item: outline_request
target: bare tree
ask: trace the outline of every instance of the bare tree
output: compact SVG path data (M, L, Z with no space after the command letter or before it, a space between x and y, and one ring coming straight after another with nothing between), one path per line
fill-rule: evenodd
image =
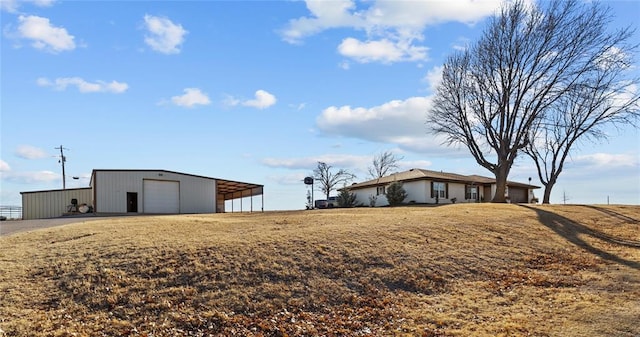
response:
M323 162L318 162L317 167L313 171L314 178L320 185L321 191L326 195L326 199L329 199L330 193L331 191L335 190L337 186L341 184L345 184L355 178L355 175L351 173L344 169L340 169L336 172L332 172L332 166L327 164Z
M370 176L374 179L378 179L383 177L390 173L393 170L398 168L398 162L404 158L396 155L389 151L385 151L381 153L376 155L375 155L372 161L372 165L368 168L368 172Z
M637 127L640 107L640 96L637 90L638 79L627 76L631 62L631 57L638 46L627 46L624 42L630 35L630 30L621 30L616 36L615 45L598 66L590 70L581 82L577 83L549 108L551 112L547 114L545 119L540 119L532 131L531 141L523 151L532 158L537 168L540 181L545 187L542 202L548 205L552 189L563 170L564 164L572 149L585 140L597 141L606 139L609 135L603 130L603 126L631 125Z
M478 164L492 172L496 178L496 191L492 202L505 202L505 187L512 165L522 150L529 145L531 132L544 115L553 111L549 108L579 82L587 72L597 66L598 61L610 50L615 39L605 28L610 19L609 11L597 3L587 3L577 0L554 0L544 3L545 7L528 7L523 0L517 0L504 6L499 14L493 17L480 39L468 49L449 56L443 68L443 76L434 98L428 121L431 131L445 135L447 145L462 144L466 146Z

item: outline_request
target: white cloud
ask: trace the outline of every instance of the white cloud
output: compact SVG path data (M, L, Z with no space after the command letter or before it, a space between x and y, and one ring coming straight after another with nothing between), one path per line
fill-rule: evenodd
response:
M362 42L354 38L345 38L338 47L339 53L344 56L349 57L361 63L377 62L390 63L404 61L408 61L425 60L427 56L427 48L418 46L411 45L411 41L392 41L386 38L376 41L370 41Z
M324 162L331 166L343 168L348 167L362 167L367 165L371 160L371 156L362 156L338 154L328 154L324 155L299 158L266 158L262 160L263 164L269 167L276 168L299 169L313 170L317 165L318 162Z
M470 0L459 0L455 1L375 1L371 7L365 13L367 21L373 25L393 27L423 27L434 24L445 22L460 22L468 24L473 24L494 13L498 10L503 2L503 0L488 0L484 1Z
M65 90L69 86L76 86L80 93L86 93L104 92L113 93L124 93L128 88L128 84L126 83L114 81L108 82L98 80L92 83L78 77L69 77L67 78L58 78L54 80L50 80L46 78L38 78L36 82L38 86L48 87L52 87L57 90Z
M502 0L477 1L473 0L443 1L383 1L357 2L348 0L330 1L307 0L306 2L310 15L291 20L281 33L284 40L290 43L300 43L307 37L329 29L340 28L349 28L366 32L366 43L351 37L343 40L338 49L341 54L361 62L393 62L426 60L427 47L415 45L415 42L423 40L423 31L427 26L445 22L462 22L468 24L473 24L492 14L500 7Z
M18 33L19 37L32 40L32 46L35 48L55 53L63 51L72 50L76 47L74 40L74 36L70 35L65 28L53 26L47 18L36 16L25 16L21 15L18 19L19 20Z
M260 109L264 109L269 107L275 104L277 100L275 96L263 90L257 90L255 93L255 98L251 100L248 100L242 103L243 105Z
M53 2L54 4L56 0L30 0L28 1L39 7L49 7L53 5Z
M300 103L298 104L289 104L289 106L290 108L295 110L300 111L306 108L306 103Z
M236 106L240 104L241 102L240 100L230 95L225 95L225 97L222 102L224 105L229 106Z
M18 157L26 159L38 159L45 158L49 156L45 151L39 148L33 146L27 145L21 145L16 149L15 153Z
M209 105L211 102L208 96L199 89L197 88L184 88L184 94L180 96L174 96L170 99L175 105L180 106L192 108L196 105Z
M452 48L455 50L460 51L464 51L468 49L470 44L471 44L471 40L468 38L464 37L460 37L453 43Z
M7 172L11 170L10 165L3 160L0 159L0 172Z
M381 105L369 108L344 106L340 107L333 106L325 109L316 121L318 128L325 133L345 137L357 138L368 141L395 144L402 149L420 153L462 155L456 150L442 146L443 140L442 136L436 136L427 133L426 118L430 103L430 97L412 97L405 100L395 100Z
M223 100L223 104L230 106L234 106L241 105L261 109L265 109L275 104L277 101L276 97L272 94L264 90L257 90L255 93L255 98L247 100L241 100L229 95Z
M348 0L324 1L315 1L311 0L306 2L307 8L312 15L309 17L304 17L290 20L288 27L281 32L284 40L290 43L299 43L306 37L320 32L326 29L342 27L364 26L364 22L350 11L356 8L354 1Z
M34 5L38 7L48 7L52 5L56 0L0 0L0 10L6 11L12 13L18 12L20 5L24 3L29 3Z
M416 151L423 151L439 147L438 143L434 141L434 137L426 137L427 129L425 125L426 115L430 105L430 97L412 97L405 100L396 100L377 106L369 108L360 107L354 108L347 106L337 107L333 106L325 109L316 121L318 128L328 134L357 138L369 141L395 144L405 149L410 149Z
M180 47L184 41L184 37L188 32L179 24L174 24L170 19L149 15L144 15L145 27L149 33L145 37L145 43L154 50L166 54L175 54L180 53Z
M427 83L428 85L428 90L433 93L434 93L437 87L440 83L442 79L443 66L436 66L427 72L427 73L423 79L423 81Z
M307 177L310 173L306 173L297 172L299 173L294 173L278 175L271 175L267 176L267 179L279 185L301 185L305 177Z
M571 160L572 164L578 166L594 169L607 169L629 167L640 167L640 158L638 155L624 154L600 153L594 153L592 154L580 155Z
M60 179L60 175L55 173L51 171L40 171L36 172L9 172L3 173L3 179L9 181L17 183L28 184L33 183L48 182L55 181Z
M17 12L19 5L18 1L16 0L1 0L0 3L0 9L7 12L13 13Z
M426 125L427 115L431 105L431 96L413 97L402 100L395 100L371 107L332 106L324 109L316 121L316 125L320 131L332 135L362 139L368 141L394 144L405 150L422 153L433 153L445 154L449 156L460 156L464 154L456 148L449 148L442 145L444 140L443 136L430 134ZM427 74L425 78L430 89L434 88L440 80L441 67L434 67Z

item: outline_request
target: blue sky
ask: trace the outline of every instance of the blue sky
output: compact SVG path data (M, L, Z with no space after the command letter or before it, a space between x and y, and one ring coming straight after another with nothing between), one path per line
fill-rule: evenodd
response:
M163 169L265 185L264 210L304 208L307 188L302 182L319 160L357 174L356 181L368 180L367 171L375 154L390 150L403 158L399 169L419 168L467 174L493 175L476 164L465 148L444 147L436 137L427 133L425 118L444 57L479 37L488 16L498 9L501 1L331 1L325 2L279 1L34 1L2 0L1 19L1 205L20 205L20 192L62 188L61 168L54 147L65 146L67 187L88 187L91 169ZM572 203L611 203L640 204L640 133L626 126L609 130L608 142L583 144L570 158L552 194L552 203L562 203L564 195ZM615 17L611 28L633 25L640 13L639 1L607 1ZM521 156L508 179L540 185L532 161Z

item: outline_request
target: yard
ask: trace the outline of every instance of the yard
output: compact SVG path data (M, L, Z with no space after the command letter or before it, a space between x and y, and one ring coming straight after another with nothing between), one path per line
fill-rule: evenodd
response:
M639 336L640 332L640 206L523 206L508 204L457 204L433 207L363 208L281 212L127 217L98 220L0 237L0 336L402 336Z

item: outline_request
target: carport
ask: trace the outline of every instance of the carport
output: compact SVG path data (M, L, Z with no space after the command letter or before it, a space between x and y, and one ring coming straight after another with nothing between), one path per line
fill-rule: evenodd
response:
M249 211L252 212L254 207L253 202L254 196L261 195L261 204L260 211L264 211L264 200L263 185L242 182L220 179L216 179L217 189L217 194L219 199L221 198L222 202L230 201L231 207L231 212L234 212L235 208L235 200L239 199L239 211L243 213L243 199L249 198Z

